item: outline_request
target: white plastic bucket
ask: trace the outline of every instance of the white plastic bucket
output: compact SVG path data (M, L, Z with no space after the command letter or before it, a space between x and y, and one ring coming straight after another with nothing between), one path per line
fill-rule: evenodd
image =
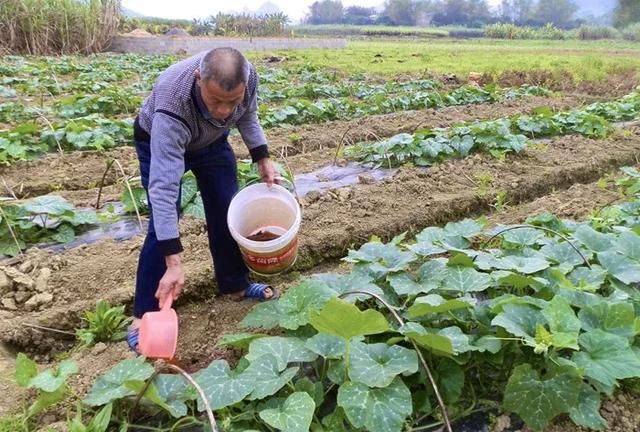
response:
M298 249L298 240L297 236L301 222L301 214L300 207L294 196L285 188L275 183L270 187L263 183L258 183L246 187L236 194L231 203L228 211L227 220L230 233L239 246L245 264L254 272L261 275L273 275L281 272L292 266L296 261ZM267 230L280 237L267 241L258 241L247 238L262 230Z

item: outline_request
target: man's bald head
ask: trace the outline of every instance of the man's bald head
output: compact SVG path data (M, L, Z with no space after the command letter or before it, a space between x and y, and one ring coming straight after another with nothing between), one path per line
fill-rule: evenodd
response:
M241 52L233 48L228 47L211 49L202 59L200 63L200 79L205 82L212 81L216 83L222 90L229 92L247 83L249 71L248 62Z

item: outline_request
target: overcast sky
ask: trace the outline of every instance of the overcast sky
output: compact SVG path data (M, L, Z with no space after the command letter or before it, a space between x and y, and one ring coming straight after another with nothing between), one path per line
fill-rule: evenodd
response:
M187 19L207 17L221 11L244 11L242 9L257 10L266 0L236 0L229 2L218 1L188 0L122 0L123 6L144 15L167 18L183 18ZM308 9L314 0L269 0L275 4L294 21L298 21L308 13ZM370 7L383 4L385 0L341 0L344 7L356 5ZM500 0L489 0L494 4Z

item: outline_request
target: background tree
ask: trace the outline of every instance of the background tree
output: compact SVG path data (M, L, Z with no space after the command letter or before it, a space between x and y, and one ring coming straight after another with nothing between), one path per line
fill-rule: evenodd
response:
M565 28L569 27L574 20L575 15L578 10L577 4L572 0L539 0L535 11L534 18L541 26L547 23L551 23L559 27Z
M313 3L310 7L310 13L307 19L308 24L326 24L341 23L343 16L343 6L340 0L335 1L331 0L321 0Z
M374 21L371 17L376 14L375 8L370 8L359 6L353 6L347 7L344 11L343 22L347 24L361 25L365 25L374 24Z
M387 0L385 4L384 14L392 25L415 25L415 2L412 0Z
M615 11L615 22L617 27L623 27L636 22L640 22L640 0L619 0L618 5Z

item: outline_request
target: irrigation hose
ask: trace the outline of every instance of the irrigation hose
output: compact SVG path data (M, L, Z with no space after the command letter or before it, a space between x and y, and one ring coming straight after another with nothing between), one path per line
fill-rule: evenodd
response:
M568 243L573 250L580 256L586 266L590 269L592 269L592 267L585 256L582 253L567 237L560 233L556 231L549 228L525 224L521 225L517 225L506 228L500 231L493 235L479 247L483 249L493 240L504 233L513 230L527 228L540 230L551 233L559 237ZM473 260L475 261L475 256Z

